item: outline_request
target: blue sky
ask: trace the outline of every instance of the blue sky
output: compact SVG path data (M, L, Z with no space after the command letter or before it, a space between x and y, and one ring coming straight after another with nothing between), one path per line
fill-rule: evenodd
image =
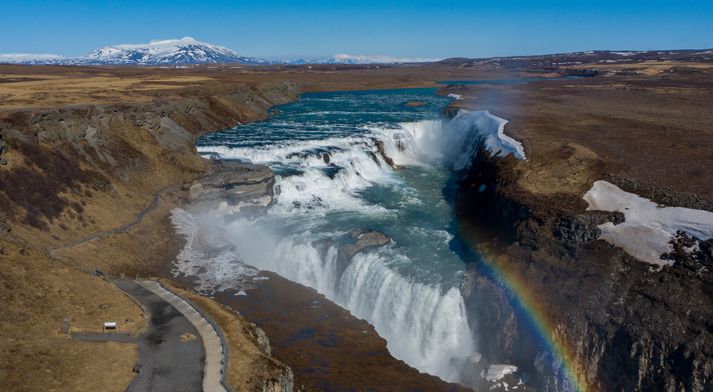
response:
M564 1L452 0L430 1L351 1L347 2L285 1L219 1L215 0L131 1L59 1L4 0L0 20L0 52L52 53L70 56L83 55L95 48L111 44L148 42L153 39L179 38L185 36L229 47L239 52L255 56L328 55L339 53L440 58L457 56L474 57L533 54L595 49L664 49L713 47L713 1L625 1Z

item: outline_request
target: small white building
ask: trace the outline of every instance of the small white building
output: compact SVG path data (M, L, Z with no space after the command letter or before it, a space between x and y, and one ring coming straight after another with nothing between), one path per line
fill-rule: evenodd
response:
M103 331L105 332L110 331L114 332L117 331L117 322L113 321L105 321L103 324Z

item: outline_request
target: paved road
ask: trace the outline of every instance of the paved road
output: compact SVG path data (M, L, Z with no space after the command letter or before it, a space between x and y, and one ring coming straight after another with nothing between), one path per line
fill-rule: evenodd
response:
M93 332L81 332L79 333L72 333L72 338L76 340L91 342L103 342L110 341L122 343L133 343L138 344L138 338L133 337L126 333L115 333Z
M137 300L150 312L151 316L147 332L138 337L140 361L140 372L128 387L127 392L194 392L203 390L202 384L205 353L202 341L198 331L186 317L167 301L133 281L117 279L114 283ZM196 339L189 340L181 339L181 335L192 334Z
M169 303L191 322L200 334L205 352L205 358L202 387L204 392L227 392L221 381L223 368L223 357L224 349L223 344L218 334L217 328L210 324L207 319L191 305L182 298L176 295L162 286L158 282L150 280L137 281L137 283Z

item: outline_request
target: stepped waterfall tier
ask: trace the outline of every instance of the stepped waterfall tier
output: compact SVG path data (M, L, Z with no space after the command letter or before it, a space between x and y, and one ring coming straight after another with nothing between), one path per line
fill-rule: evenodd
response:
M198 150L203 156L266 165L275 173L274 200L264 215L241 214L242 206L220 201L188 211L180 209L174 211L173 222L188 241L176 264L176 273L197 276L205 290L236 289L249 291L245 282L260 268L315 289L354 314L370 322L387 342L391 354L416 368L449 381L471 384L479 372L478 334L470 324L460 287L465 265L453 244L456 228L448 190L481 144L495 155L511 154L524 159L521 145L501 133L506 121L484 112L462 112L447 120L441 114L449 99L435 95L433 89L406 90L307 94L298 102L277 108L271 119L207 135L198 142Z

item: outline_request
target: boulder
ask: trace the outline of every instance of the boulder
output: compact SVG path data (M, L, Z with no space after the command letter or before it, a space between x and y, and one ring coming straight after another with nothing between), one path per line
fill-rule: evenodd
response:
M350 259L357 254L375 248L387 245L391 242L391 239L384 234L376 231L367 231L359 229L353 229L344 238L348 242L340 247L340 251L346 258Z
M322 251L324 257L329 249L333 247L337 247L337 275L341 275L351 262L353 257L361 253L383 246L387 245L393 240L381 232L359 229L353 229L339 239L326 239L317 241L313 244Z

